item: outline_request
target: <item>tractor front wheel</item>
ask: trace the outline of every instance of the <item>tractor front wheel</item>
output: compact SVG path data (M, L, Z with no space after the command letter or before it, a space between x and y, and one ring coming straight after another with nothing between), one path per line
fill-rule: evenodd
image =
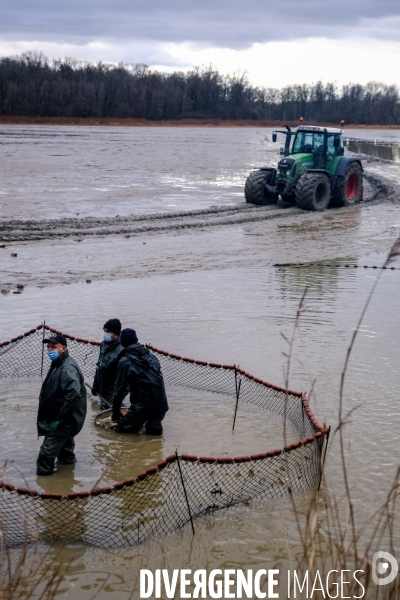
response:
M333 196L334 204L341 207L354 205L354 204L362 199L363 178L362 174L362 170L360 166L357 162L353 162L348 165L344 176L339 176L337 180Z
M263 205L276 204L278 200L278 194L270 193L265 190L265 183L269 183L272 179L273 173L273 169L264 169L266 170L259 169L251 172L248 177L245 184L245 194L246 202L257 205Z
M321 173L306 173L298 181L295 191L296 203L298 207L304 210L315 211L322 211L327 208L331 197L331 189L330 182L327 176Z

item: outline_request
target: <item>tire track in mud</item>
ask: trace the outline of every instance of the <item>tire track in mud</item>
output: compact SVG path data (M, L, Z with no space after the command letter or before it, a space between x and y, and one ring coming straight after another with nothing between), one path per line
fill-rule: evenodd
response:
M294 206L287 205L257 206L244 203L230 207L213 207L206 209L146 215L133 215L125 217L88 217L80 219L72 218L45 220L10 220L0 221L0 242L16 242L42 240L46 239L91 236L122 235L134 235L143 233L179 231L185 229L232 225L270 220L278 218L291 217L295 215L311 215ZM392 186L374 175L364 173L367 190L365 199L370 204L385 201L394 201L395 196L398 202L399 193Z
M133 235L143 233L176 231L191 228L201 228L228 225L271 219L302 211L295 206L288 209L273 206L257 207L243 203L243 205L227 208L214 208L195 211L167 213L148 215L106 218L97 219L92 217L81 219L68 219L33 221L21 221L17 220L0 222L0 241L5 242L12 242L40 240L62 237L85 236L99 236L125 234Z

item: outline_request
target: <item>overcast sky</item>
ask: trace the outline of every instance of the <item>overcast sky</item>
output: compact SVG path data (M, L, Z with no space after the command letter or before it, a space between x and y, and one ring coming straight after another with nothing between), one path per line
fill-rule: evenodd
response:
M362 82L374 80L400 84L400 0L112 0L0 0L0 55L18 54L27 50L42 50L50 59L69 56L84 60L134 63L141 62L169 72L178 69L186 70L196 65L211 63L223 73L247 70L250 79L255 85L274 86L315 81Z

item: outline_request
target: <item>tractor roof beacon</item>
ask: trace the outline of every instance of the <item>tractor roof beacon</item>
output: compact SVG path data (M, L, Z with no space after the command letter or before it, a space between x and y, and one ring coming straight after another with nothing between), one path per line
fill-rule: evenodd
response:
M285 146L279 151L282 157L276 168L266 166L252 171L246 180L245 189L246 202L258 205L276 204L280 196L283 201L295 203L300 209L321 211L330 206L350 206L363 199L363 168L359 158L345 156L341 128L327 128L310 125L301 125L294 131L287 125L285 131L274 130L272 137L273 142L277 141L277 134L285 134Z

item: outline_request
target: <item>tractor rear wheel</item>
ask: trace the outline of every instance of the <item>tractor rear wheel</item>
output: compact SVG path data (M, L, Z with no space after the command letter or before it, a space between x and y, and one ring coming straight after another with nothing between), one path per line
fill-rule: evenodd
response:
M331 189L330 182L327 176L321 173L306 173L298 181L295 191L296 203L298 207L304 210L319 211L325 210L328 206L331 196Z
M278 194L268 193L265 189L265 183L269 183L272 179L273 175L273 169L259 169L251 172L248 177L245 184L245 194L246 202L257 205L263 205L276 204L278 200Z
M333 196L335 206L351 206L362 199L362 195L363 181L362 170L360 166L357 162L353 162L348 165L344 176L339 176L337 180Z

